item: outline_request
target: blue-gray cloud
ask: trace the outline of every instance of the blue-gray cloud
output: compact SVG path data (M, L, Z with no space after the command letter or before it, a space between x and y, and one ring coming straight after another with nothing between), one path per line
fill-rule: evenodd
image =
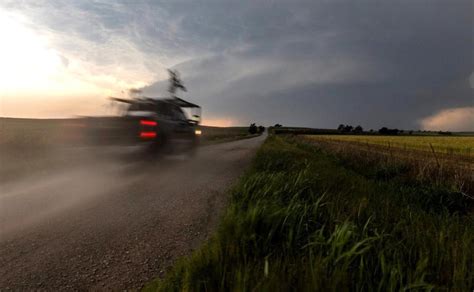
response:
M36 19L39 26L54 32L58 47L99 64L118 66L125 62L133 69L134 62L153 74L167 66L180 70L192 100L202 104L208 116L230 116L242 123L254 121L269 124L278 122L282 124L321 127L334 127L341 123L361 124L367 128L384 126L410 128L421 127L420 120L447 109L473 107L472 88L469 84L469 77L473 71L473 12L470 0L332 1L140 1L77 1L11 2L6 7L21 11ZM143 89L149 95L164 95L165 83L159 80ZM82 47L74 47L78 39L95 46L81 55ZM115 46L127 45L126 50Z
M224 115L237 115L245 122L257 120L270 124L277 122L294 125L329 127L342 123L359 123L367 127L379 127L385 125L394 127L417 128L421 119L448 108L469 107L473 105L472 92L468 79L473 70L472 23L472 11L469 1L440 1L338 1L318 3L271 3L234 7L227 13L219 13L224 6L212 9L209 14L206 7L183 18L193 25L184 25L187 34L200 36L220 50L210 57L190 61L176 66L189 81L191 92L213 112L220 112ZM209 16L204 26L213 27L223 23L227 33L212 33L212 29L203 29L198 20L203 14ZM159 93L160 83L144 89L151 93Z

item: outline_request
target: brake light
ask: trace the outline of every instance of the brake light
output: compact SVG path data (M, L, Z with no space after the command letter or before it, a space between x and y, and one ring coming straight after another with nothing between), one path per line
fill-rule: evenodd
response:
M157 122L150 120L140 120L140 124L143 126L157 126Z
M147 139L151 138L155 138L157 136L156 132L142 132L144 131L140 132L140 138L147 138Z

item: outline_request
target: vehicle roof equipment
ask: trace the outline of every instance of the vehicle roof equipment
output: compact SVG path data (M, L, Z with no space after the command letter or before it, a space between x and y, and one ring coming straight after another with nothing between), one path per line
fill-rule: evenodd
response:
M109 97L114 101L131 104L136 103L145 103L166 102L171 103L182 108L187 108L191 110L192 117L196 119L196 123L200 124L199 123L201 118L201 108L200 106L187 101L183 99L177 97L171 98L157 98L143 97L132 99L128 99L113 97Z

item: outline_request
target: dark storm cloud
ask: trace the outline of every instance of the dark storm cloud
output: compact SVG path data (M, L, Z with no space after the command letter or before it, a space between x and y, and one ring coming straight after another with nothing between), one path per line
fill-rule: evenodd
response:
M361 124L367 128L384 126L410 128L420 128L422 120L446 109L473 107L472 88L468 80L473 73L473 8L470 0L465 0L333 1L138 1L75 1L67 2L45 1L37 5L13 2L10 7L25 11L36 17L45 14L42 24L51 30L64 34L72 34L97 46L88 52L86 57L97 63L111 64L128 61L143 64L151 74L167 66L179 69L189 92L189 98L203 105L205 115L212 117L230 116L242 123L254 121L270 124L278 122L282 124L320 127L334 127L341 123ZM162 80L143 88L147 95L164 95L166 86ZM140 59L116 48L124 43L114 42L118 38L138 51ZM88 51L73 43L62 42L60 37L57 44L65 50Z
M169 6L169 10L180 11L182 34L201 44L207 44L213 53L204 59L197 59L175 66L181 71L193 97L202 101L211 112L237 116L244 122L257 121L321 127L333 127L340 123L360 123L367 127L378 127L385 125L394 127L415 128L420 126L420 120L448 108L473 106L472 91L468 79L473 70L472 47L472 9L469 0L440 1L337 1L318 3L306 2L297 4L270 2L237 6L215 5L194 7L188 11L185 7ZM144 92L157 93L158 84L146 88Z

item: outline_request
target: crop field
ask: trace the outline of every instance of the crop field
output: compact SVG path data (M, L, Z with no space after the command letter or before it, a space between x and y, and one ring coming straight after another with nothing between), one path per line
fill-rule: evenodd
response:
M307 143L308 143L324 150L349 164L369 165L378 165L380 169L374 176L391 176L390 172L397 172L403 170L404 176L414 178L414 180L433 185L447 185L452 189L474 198L474 155L471 154L473 150L474 137L455 136L451 137L423 136L418 137L402 136L366 136L344 135L306 135L297 137Z
M324 139L348 142L357 142L365 145L370 144L397 148L418 150L432 152L433 150L438 153L445 154L452 154L465 155L469 156L474 149L474 136L390 136L368 135L315 135L313 136L307 136L311 139Z
M256 154L251 168L231 192L231 199L216 234L190 257L184 258L162 279L158 279L147 286L146 291L403 291L471 291L474 285L474 200L459 190L454 178L441 171L435 175L447 175L438 184L421 176L412 176L410 164L403 165L397 160L374 159L366 155L351 155L345 152L336 152L325 144L298 137L271 135Z

